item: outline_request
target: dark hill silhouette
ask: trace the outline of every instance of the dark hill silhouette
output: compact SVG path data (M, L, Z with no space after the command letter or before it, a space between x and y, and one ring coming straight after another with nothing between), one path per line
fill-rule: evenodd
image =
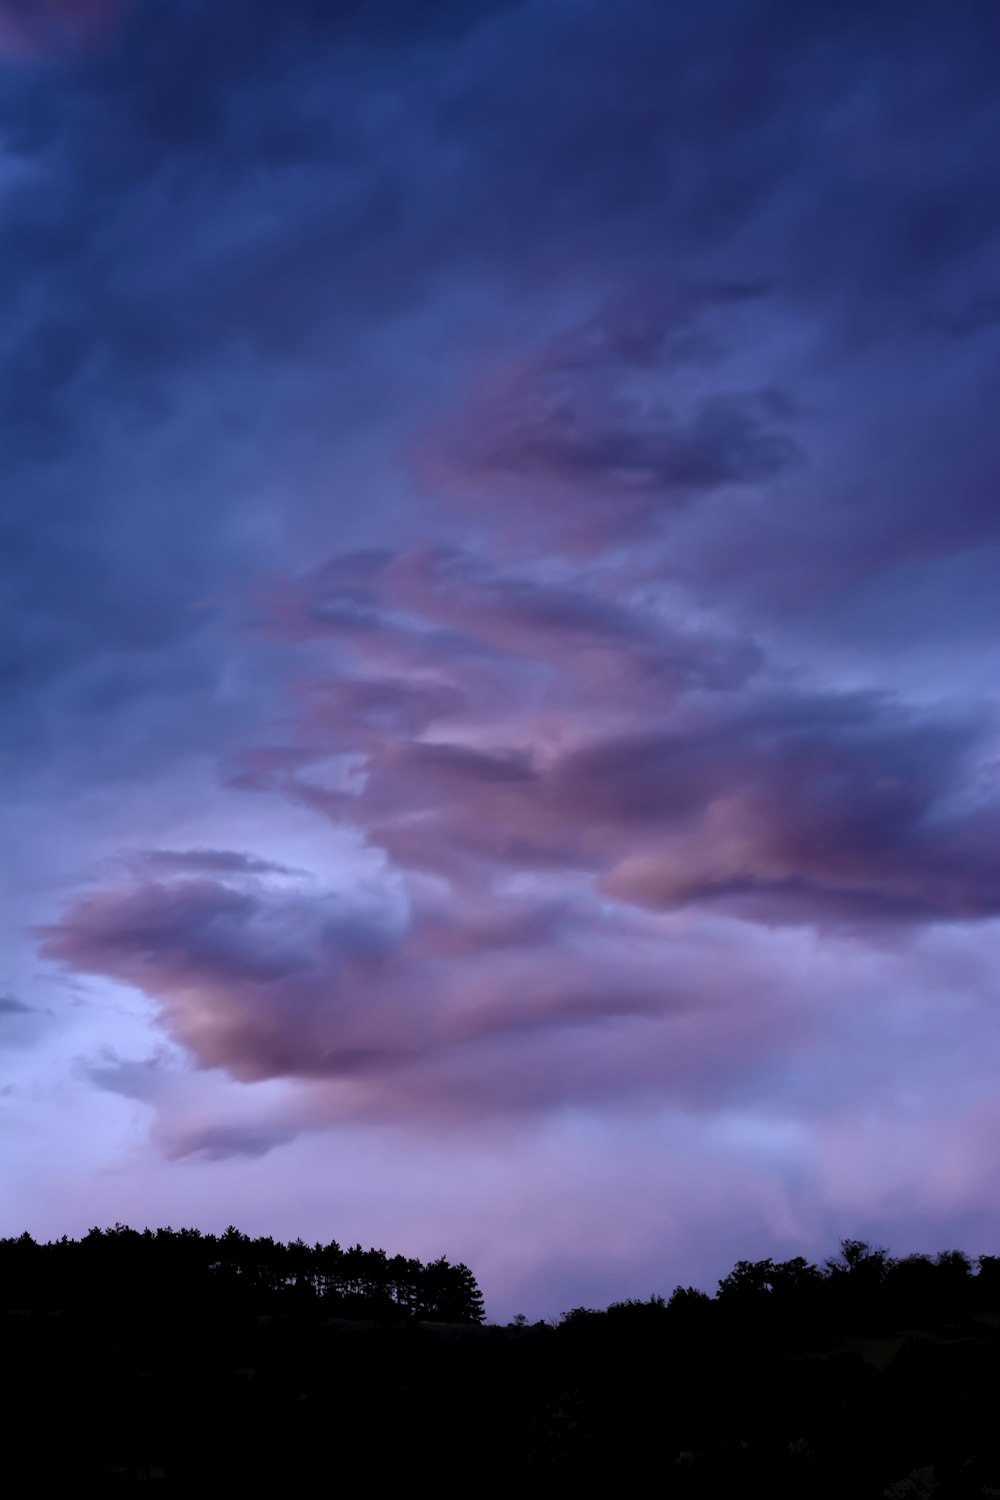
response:
M0 1241L0 1324L12 1394L6 1404L5 1477L12 1488L159 1479L193 1489L207 1483L233 1488L428 1484L449 1495L527 1478L623 1495L656 1489L669 1497L875 1497L879 1500L968 1500L1000 1494L1000 1256L972 1261L959 1251L901 1258L861 1241L843 1241L839 1254L819 1267L804 1260L739 1262L713 1295L680 1286L670 1296L567 1311L558 1323L485 1325L479 1289L469 1268L442 1259L426 1264L372 1250L170 1230L141 1233L120 1227L42 1246L27 1237Z

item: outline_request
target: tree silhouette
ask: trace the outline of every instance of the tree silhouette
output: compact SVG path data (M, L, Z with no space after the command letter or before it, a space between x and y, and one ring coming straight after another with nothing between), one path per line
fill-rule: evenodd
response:
M230 1225L220 1237L188 1229L135 1230L118 1223L111 1229L92 1228L79 1242L64 1238L41 1246L28 1235L0 1241L0 1285L8 1302L29 1307L71 1306L106 1301L143 1306L154 1298L161 1302L205 1300L262 1310L320 1305L325 1309L358 1317L395 1320L417 1318L475 1324L484 1319L482 1294L470 1269L441 1257L429 1264L356 1245L344 1251L335 1241L309 1246L300 1238L286 1244L267 1237L252 1238Z
M120 1224L41 1245L26 1234L0 1242L0 1326L14 1394L7 1396L5 1478L13 1493L160 1477L182 1488L311 1488L340 1483L361 1464L381 1483L406 1485L425 1467L446 1492L477 1484L574 1483L587 1490L632 1494L655 1482L677 1500L760 1493L782 1500L882 1500L923 1492L939 1500L975 1500L1000 1495L1000 1437L996 1416L1000 1371L1000 1255L973 1259L957 1250L893 1257L882 1247L851 1239L820 1265L803 1258L739 1260L712 1296L696 1287L567 1312L560 1322L484 1327L483 1299L472 1270L443 1256L425 1262L375 1249L247 1236L232 1225L220 1236L189 1229L135 1230Z

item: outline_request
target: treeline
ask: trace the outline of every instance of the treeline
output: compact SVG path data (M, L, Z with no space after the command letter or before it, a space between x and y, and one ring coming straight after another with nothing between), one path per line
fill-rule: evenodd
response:
M787 1260L740 1261L719 1283L714 1297L694 1287L677 1286L671 1296L614 1303L602 1312L580 1307L563 1314L563 1322L579 1327L626 1320L656 1322L664 1329L695 1328L706 1334L716 1330L792 1347L833 1332L845 1334L852 1329L873 1336L905 1329L935 1328L1000 1311L1000 1256L984 1255L974 1259L958 1249L894 1258L884 1247L853 1239L842 1240L839 1254L818 1265L799 1257Z
M92 1228L85 1237L38 1243L28 1234L0 1240L0 1306L10 1308L66 1308L111 1301L119 1304L201 1300L259 1311L315 1308L350 1318L483 1323L483 1296L470 1268L442 1257L426 1263L379 1249L247 1236L231 1225L220 1237L191 1228L137 1231L120 1223L109 1229ZM816 1265L804 1259L739 1261L711 1295L694 1287L677 1286L670 1296L618 1302L601 1311L579 1307L562 1314L562 1324L578 1327L626 1321L650 1321L664 1329L726 1330L785 1342L854 1326L867 1332L938 1325L1000 1310L1000 1256L971 1257L959 1250L894 1257L883 1247L860 1240L843 1240L838 1255Z
M189 1308L204 1303L260 1313L312 1309L354 1319L434 1321L477 1324L484 1318L482 1295L472 1271L443 1257L427 1263L374 1248L342 1247L336 1242L308 1245L300 1239L286 1243L267 1237L251 1237L230 1226L221 1237L194 1229L135 1230L120 1223L109 1229L92 1228L85 1237L38 1243L28 1234L0 1240L0 1306L6 1308L53 1309L112 1304L142 1308L178 1302Z
M845 1241L831 1261L740 1261L712 1295L690 1288L597 1311L577 1308L550 1322L485 1325L478 1290L468 1269L439 1261L426 1265L374 1251L181 1231L137 1232L120 1227L42 1246L26 1238L0 1243L0 1333L8 1372L4 1477L12 1493L158 1478L195 1494L210 1484L223 1492L411 1485L419 1474L445 1495L483 1488L579 1486L584 1493L662 1493L676 1500L759 1494L777 1500L1000 1500L1000 1256L973 1260L959 1252L899 1257L860 1241Z

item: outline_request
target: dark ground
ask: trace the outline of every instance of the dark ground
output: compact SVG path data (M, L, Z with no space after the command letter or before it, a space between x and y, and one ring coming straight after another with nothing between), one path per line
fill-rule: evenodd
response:
M186 1486L351 1487L392 1483L467 1493L523 1479L628 1495L892 1498L1000 1496L1000 1259L984 1257L978 1276L965 1257L894 1261L864 1246L853 1264L741 1263L714 1299L680 1290L670 1299L570 1312L558 1325L509 1326L432 1322L397 1308L369 1318L346 1317L334 1299L302 1283L263 1295L226 1284L191 1292L186 1305L165 1287L100 1282L91 1298L77 1285L69 1306L45 1306L40 1286L27 1296L4 1284L0 1328L11 1386L5 1405L8 1491L142 1480Z

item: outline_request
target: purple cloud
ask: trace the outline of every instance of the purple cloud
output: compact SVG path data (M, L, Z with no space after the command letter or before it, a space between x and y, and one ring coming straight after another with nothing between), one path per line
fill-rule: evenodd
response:
M140 861L132 880L82 898L44 932L44 955L74 970L107 976L148 993L172 1036L201 1063L239 1078L345 1082L330 1118L395 1119L404 1114L535 1112L603 1099L648 1097L701 1105L807 1044L778 969L750 980L742 931L802 926L851 934L985 920L1000 914L997 789L985 718L936 716L882 694L782 687L761 653L672 627L658 606L614 598L608 576L593 599L560 583L494 570L461 554L395 556L364 563L367 628L359 634L322 610L331 578L356 566L348 559L282 586L276 637L333 641L338 655L328 683L310 669L293 746L272 755L265 749L244 789L283 795L355 831L403 884L366 903L288 877L288 866L210 849ZM738 918L721 964L686 944L656 913ZM373 653L380 668L408 659L409 677L367 676ZM821 1009L812 1017L813 1043L833 1019ZM699 670L704 661L729 663L721 674Z
M329 893L248 890L184 877L90 896L44 934L45 955L78 971L104 974L142 989L156 1001L168 1030L204 1067L224 1069L237 1077L348 1080L353 1087L342 1108L365 1117L544 1109L558 1103L649 1093L696 1100L719 1070L712 1055L720 1029L741 1040L742 1067L775 1031L792 1025L783 999L751 1011L737 1011L712 960L696 950L665 959L661 936L645 921L522 898L430 899L397 928L382 914L351 910Z
M712 391L691 400L692 368L711 361L711 334L699 332L695 297L673 323L660 324L655 300L610 310L592 323L558 338L517 365L488 375L455 414L449 428L419 450L418 470L433 493L445 492L480 516L488 505L492 524L534 546L540 539L586 552L618 545L655 530L677 509L717 490L766 483L802 458L799 446L786 430L793 404L777 390ZM730 301L723 289L700 294L706 304Z
M366 586L373 624L360 640L323 617L324 570L301 581L297 605L286 591L280 630L293 611L303 634L337 639L341 663L329 688L314 680L300 741L311 756L355 755L354 780L313 800L333 817L352 823L401 866L491 882L501 870L581 871L617 900L662 908L712 902L767 921L860 922L951 920L995 916L1000 908L997 831L1000 807L988 716L918 710L883 693L792 688L767 680L775 671L752 644L672 628L660 607L610 598L611 577L600 578L593 598L556 583L485 571L474 559L447 554L382 560ZM406 687L363 674L373 659L409 665ZM311 799L309 777L291 775L283 782L293 795ZM356 703L382 705L359 720Z

